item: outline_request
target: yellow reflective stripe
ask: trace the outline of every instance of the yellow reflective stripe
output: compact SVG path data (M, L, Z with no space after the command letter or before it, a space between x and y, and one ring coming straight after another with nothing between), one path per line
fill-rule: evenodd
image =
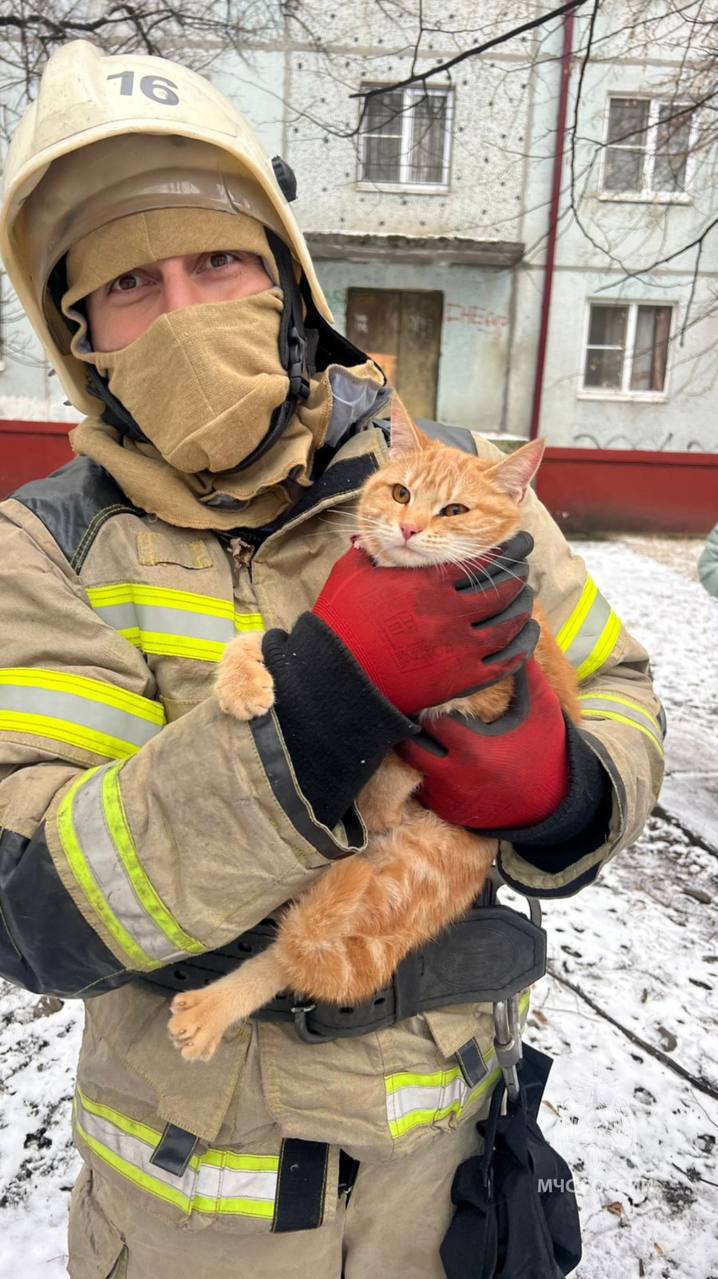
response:
M234 605L232 601L221 598L155 586L150 586L134 583L122 583L114 585L88 588L87 595L92 606L98 608L130 603L150 605L232 619L234 615Z
M612 610L603 630L593 650L582 664L577 668L576 675L579 682L586 680L606 662L617 642L621 628L621 621Z
M109 1106L89 1099L77 1084L76 1090L84 1109L93 1114L106 1119L123 1131L144 1141L154 1149L161 1137L161 1132L129 1117Z
M125 814L119 783L120 765L107 769L102 784L102 803L109 832L140 904L169 941L179 950L196 954L203 953L206 949L201 942L184 931L159 896L140 863Z
M176 1206L186 1212L190 1211L193 1202L185 1194L149 1176L137 1168L86 1131L75 1112L75 1124L76 1130L88 1148L115 1171L147 1192Z
M235 613L234 622L235 629L241 633L260 631L264 630L264 621L261 613Z
M403 1136L417 1127L431 1125L453 1114L458 1117L463 1111L482 1095L494 1087L501 1077L501 1068L494 1070L461 1101L456 1100L443 1108L414 1111L398 1119L389 1121L389 1127L392 1137L398 1138Z
M393 1138L397 1139L418 1127L431 1125L453 1114L458 1116L493 1087L501 1077L501 1071L493 1052L484 1061L489 1073L471 1090L465 1082L459 1066L427 1073L401 1071L385 1076L388 1127ZM519 1016L524 1017L530 1002L530 990L526 989L519 998ZM450 1100L446 1100L446 1090L449 1091Z
M274 1216L274 1203L260 1201L243 1198L233 1199L207 1197L201 1194L192 1196L191 1205L192 1209L201 1212L248 1216L271 1220Z
M225 1167L243 1171L264 1171L277 1172L279 1165L279 1155L263 1155L237 1154L231 1151L218 1148L209 1147L204 1153L191 1156L188 1166L197 1169L202 1164L218 1167ZM135 1120L112 1107L89 1099L77 1084L77 1092L83 1107L91 1113L106 1119L123 1131L144 1141L154 1149L161 1137L161 1131Z
M579 632L595 600L598 593L597 585L591 577L587 576L582 592L574 609L556 635L556 642L564 653L568 650Z
M429 1074L421 1074L406 1072L398 1072L385 1077L385 1088L387 1093L391 1094L404 1087L443 1087L462 1076L460 1068L456 1067L450 1069Z
M42 669L22 668L0 668L0 685L8 685L47 689L70 694L107 705L163 726L165 718L163 707L157 702L100 680L84 676Z
M110 908L92 873L76 834L73 817L74 798L78 791L100 769L92 767L76 781L63 798L57 812L57 830L68 864L79 887L87 900L117 943L127 953L132 965L143 970L157 965L140 947L125 929Z
M265 628L261 613L236 611L232 600L170 589L130 583L123 583L110 586L87 588L88 601L104 622L112 627L130 643L146 653L212 662L219 662L227 644L234 634L260 631Z
M121 628L118 632L145 652L160 655L177 656L185 658L204 661L219 662L226 647L226 642L198 639L191 637L172 634L144 631L134 627L127 630Z
M271 1155L237 1155L232 1152L214 1148L210 1148L200 1156L193 1156L190 1160L190 1166L199 1166L199 1164L234 1169L240 1171L264 1171L277 1172L279 1165L279 1157Z
M651 730L632 719L619 713L606 710L599 710L583 709L583 718L594 718L602 720L608 719L624 724L641 732L649 739L662 756L664 753L663 746L656 738L654 734Z
M148 653L212 662L220 662L227 644L222 641L201 640L193 637L146 631L136 627L119 628L118 632L133 645ZM259 632L264 630L264 622L260 613L250 615L236 615L234 622L235 630L239 633Z
M633 700L614 693L601 692L579 694L579 701L584 702L589 701L614 703L626 707L642 717L650 724L654 726L661 740L663 733L657 718L641 704Z
M32 713L14 712L0 712L0 731L14 732L53 739L111 759L125 759L136 753L139 748L135 745L91 729L81 727L70 722Z
M172 1203L186 1213L194 1211L247 1216L272 1220L280 1156L243 1154L211 1147L201 1155L193 1155L183 1178L186 1191L159 1169L155 1173L147 1167L150 1161L148 1152L155 1149L161 1138L160 1130L134 1120L111 1107L90 1101L78 1086L73 1105L73 1116L77 1135L94 1153L116 1172L148 1193ZM212 1185L227 1190L232 1186L257 1190L255 1195L208 1194L203 1169L217 1169ZM97 1134L87 1131L91 1115L104 1120L119 1136L107 1132L104 1142ZM266 1173L270 1176L263 1184L252 1178L252 1173ZM251 1174L242 1181L232 1175ZM136 1163L126 1156L133 1155L138 1159ZM125 1134L131 1141L123 1140L119 1134ZM108 1144L109 1139L115 1141L115 1148ZM80 1111L86 1112L85 1123Z

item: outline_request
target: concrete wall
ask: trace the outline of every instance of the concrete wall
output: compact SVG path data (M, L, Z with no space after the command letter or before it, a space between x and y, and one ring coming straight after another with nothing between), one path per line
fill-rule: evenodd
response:
M585 73L574 162L578 215L585 232L570 212L571 152L569 137L562 174L561 212L540 429L552 445L673 450L718 451L718 425L715 414L715 345L718 335L715 299L718 276L718 234L706 240L694 289L695 248L651 270L644 269L696 239L709 220L715 199L716 149L694 156L690 199L671 202L607 198L601 194L601 153L608 94L671 97L682 53L669 40L669 23L659 9L646 27L653 38L637 61L635 39L604 41L608 20L614 30L630 10L624 3L602 11L596 31L596 51L610 51L610 60L590 62ZM518 237L527 247L517 272L515 310L510 352L511 372L506 426L521 433L528 430L542 290L558 84L558 65L554 60L537 75L529 137L532 157ZM648 400L580 391L588 302L594 299L675 306L665 396ZM561 45L558 30L543 51L559 56ZM585 19L578 18L575 47L585 38ZM577 89L579 65L573 64L572 95ZM568 114L571 125L575 100L572 96ZM618 62L628 51L632 58Z
M443 422L494 432L502 429L508 353L508 321L512 280L511 270L451 265L432 268L417 265L382 263L356 264L322 260L319 264L319 276L339 328L344 329L346 310L346 289L353 287L408 290L435 289L444 293L444 314L441 338L441 353L437 399L437 418Z
M303 0L300 17L254 53L249 66L225 57L207 73L250 116L269 154L281 153L296 169L299 187L296 215L306 231L394 233L427 238L436 235L523 242L525 258L513 271L473 267L319 261L319 272L341 325L348 287L441 289L445 302L437 413L444 421L525 435L529 428L542 290L561 48L560 22L455 67L451 77L455 106L449 192L390 191L357 183L357 102L349 96L364 82L397 81L414 67L418 5L355 0L334 7L323 0ZM689 202L607 200L600 197L600 151L608 93L671 95L682 57L673 40L674 21L659 0L643 3L636 25L637 0L618 0L600 9L592 59L586 69L573 163L580 227L569 209L570 153L565 161L541 428L551 443L561 445L718 450L713 361L718 322L709 313L718 282L718 260L712 239L707 239L693 290L694 252L682 254L651 271L638 269L669 255L698 235L708 219L715 186L715 151L697 158ZM586 396L579 390L588 299L675 304L674 333L684 324L692 290L689 321L682 339L672 342L666 394L652 401ZM479 17L475 0L453 0L449 12L441 0L423 0L424 32L414 69L428 69L465 48L472 31L485 40L507 28L507 9L503 0L482 0ZM36 361L38 350L22 325L6 322L9 356L5 372L0 372L0 415L18 417L68 416L56 383ZM519 0L509 8L514 25L551 6L541 0ZM575 48L585 45L587 18L577 15ZM582 63L577 55L571 72L574 93Z

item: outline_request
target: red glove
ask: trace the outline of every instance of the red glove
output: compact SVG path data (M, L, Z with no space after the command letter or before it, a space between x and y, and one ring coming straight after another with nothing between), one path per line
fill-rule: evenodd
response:
M553 814L567 795L569 782L566 724L560 704L534 658L518 674L515 698L505 716L491 724L453 714L429 721L421 733L396 747L401 757L423 774L424 780L417 795L423 804L451 824L487 831L535 826Z
M503 550L512 557L510 574L490 555L474 565L474 575L445 565L410 568L378 568L361 550L351 549L335 565L311 611L337 635L384 697L406 715L493 684L520 667L535 644L535 624L529 622L533 592L525 585L528 569L525 558L534 544L529 534L518 534ZM476 580L480 564L481 580Z

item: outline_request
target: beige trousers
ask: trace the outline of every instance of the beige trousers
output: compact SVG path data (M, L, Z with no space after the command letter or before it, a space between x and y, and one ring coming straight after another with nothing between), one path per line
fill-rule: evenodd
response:
M137 1213L137 1194L123 1195L122 1186L83 1170L73 1194L70 1224L70 1279L238 1279L377 1279L445 1279L438 1251L454 1210L449 1197L456 1166L480 1149L474 1119L453 1131L438 1132L433 1140L415 1153L383 1163L362 1164L348 1204L341 1204L334 1220L317 1229L293 1233L246 1236L224 1233L213 1223L204 1230L189 1232L147 1213Z

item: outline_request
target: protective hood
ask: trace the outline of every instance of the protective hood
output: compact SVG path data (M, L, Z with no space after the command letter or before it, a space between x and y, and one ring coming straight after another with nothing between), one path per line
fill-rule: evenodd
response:
M70 399L83 412L97 415L98 403L86 388L86 369L70 350L70 333L58 307L64 288L52 287L52 277L74 242L119 218L148 210L197 208L250 215L275 235L301 269L307 309L325 330L332 319L305 243L269 160L244 117L217 89L196 73L163 59L131 53L107 57L85 40L62 46L47 63L37 97L17 129L7 156L3 210L0 222L0 250L9 277L34 328ZM364 356L351 348L353 364Z

